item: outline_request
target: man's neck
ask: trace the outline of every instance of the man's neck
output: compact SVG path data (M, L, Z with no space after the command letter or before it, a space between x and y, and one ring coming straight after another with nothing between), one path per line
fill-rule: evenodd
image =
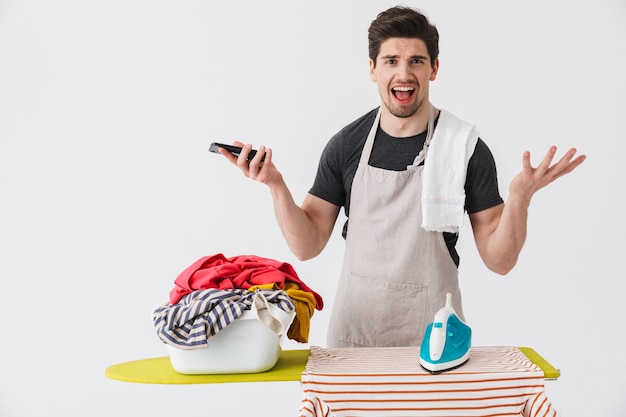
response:
M380 126L388 135L398 138L411 137L419 134L427 130L428 124L429 108L428 104L425 104L413 116L406 118L397 117L390 113L388 109L383 104L381 107L381 115ZM433 107L433 117L435 120L439 112L439 109Z

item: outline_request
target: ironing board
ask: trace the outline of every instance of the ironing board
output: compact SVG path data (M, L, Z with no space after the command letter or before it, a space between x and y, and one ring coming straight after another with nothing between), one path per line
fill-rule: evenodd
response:
M129 382L152 384L200 384L246 382L266 382L299 381L310 353L309 349L301 350L283 350L278 361L274 367L268 371L259 373L188 375L178 373L172 367L168 356L126 362L108 367L105 371L105 375L111 379Z
M350 416L423 417L441 416L452 417L512 415L527 417L555 417L559 415L546 396L544 384L545 373L515 346L471 347L469 362L459 368L434 375L423 369L415 358L419 355L419 347L377 348L336 348L326 349L313 346L301 380L304 395L298 417L346 417Z
M111 379L127 382L150 384L201 384L247 382L267 382L300 381L310 355L310 348L300 350L283 350L277 364L270 370L262 373L246 374L202 375L184 375L177 372L173 369L168 356L130 361L110 366L105 371L105 376ZM519 350L542 370L546 379L557 379L561 373L533 349L526 347L520 347Z

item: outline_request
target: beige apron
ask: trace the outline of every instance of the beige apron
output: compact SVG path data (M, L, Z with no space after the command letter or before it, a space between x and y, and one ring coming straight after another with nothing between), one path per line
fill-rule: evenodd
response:
M373 167L368 164L380 118L380 109L368 137L352 184L350 213L344 260L328 331L327 343L329 347L414 346L421 344L425 328L433 319L436 312L445 305L446 293L452 293L453 307L463 320L457 268L450 255L441 232L426 231L422 227L422 208L421 203L423 166L418 165L425 159L434 128L433 110L431 105L429 114L427 138L423 149L406 171L393 171Z

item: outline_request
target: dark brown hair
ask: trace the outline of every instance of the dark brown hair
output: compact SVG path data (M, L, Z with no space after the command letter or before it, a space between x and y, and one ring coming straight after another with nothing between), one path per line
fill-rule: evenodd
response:
M369 51L369 56L376 65L376 59L380 51L380 47L383 42L390 38L418 38L425 42L431 61L433 67L439 53L439 35L435 26L429 22L428 18L421 12L410 7L396 6L379 13L375 20L371 24L368 31Z

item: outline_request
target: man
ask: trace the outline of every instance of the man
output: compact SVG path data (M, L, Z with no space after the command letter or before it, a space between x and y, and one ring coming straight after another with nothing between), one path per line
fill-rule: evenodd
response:
M267 185L270 189L279 226L291 250L301 261L316 257L327 244L342 205L349 219L344 228L346 250L328 333L328 347L397 346L420 345L426 325L445 301L445 294L451 292L455 311L463 318L458 280L458 256L455 249L460 221L466 210L470 219L477 248L486 266L495 273L506 274L514 267L525 240L528 207L535 192L574 169L585 160L584 154L574 159L576 149L571 149L556 163L552 164L557 148L552 147L537 168L531 166L529 151L523 154L521 173L513 179L506 205L499 194L493 157L472 126L443 110L434 108L429 101L429 83L435 80L439 66L437 30L420 11L404 7L393 7L379 14L369 27L370 77L378 86L382 105L344 128L329 141L322 155L314 184L300 207L296 204L280 173L272 162L272 150L261 146L251 162L246 159L253 145L234 142L243 148L238 158L225 151L220 151L248 177Z

